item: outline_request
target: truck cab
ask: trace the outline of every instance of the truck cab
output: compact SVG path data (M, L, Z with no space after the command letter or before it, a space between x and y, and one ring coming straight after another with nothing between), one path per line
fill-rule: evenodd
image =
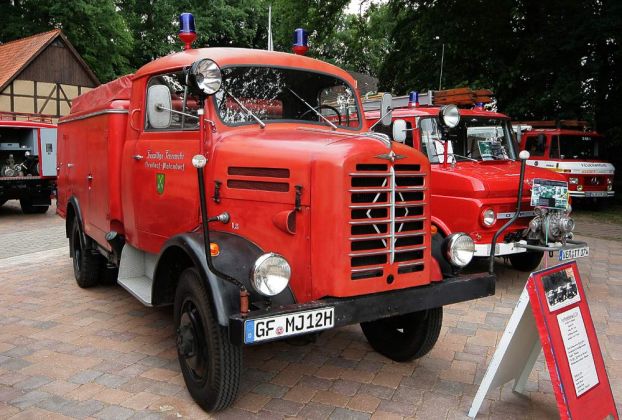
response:
M587 129L587 123L580 121L531 121L514 123L515 128L520 132L520 149L530 151L529 165L547 169L562 175L569 184L569 195L576 200L588 200L602 203L614 198L615 193L613 185L615 167L602 157L601 146L606 140L600 133Z
M57 171L56 153L57 139L57 128L49 116L38 114L30 114L10 112L0 112L0 206L9 200L19 200L22 211L27 214L40 213L46 213L51 203L51 199L55 191Z
M521 164L509 117L503 114L485 109L483 104L490 101L491 91L480 92L467 89L429 92L421 95L417 93L393 99L393 127L378 126L378 130L393 136L397 120L403 134L403 143L424 153L431 163L431 178L432 222L437 231L437 242L456 231L467 232L475 241L475 257L489 257L494 234L516 215ZM545 251L559 251L571 245L572 231L575 225L569 215L570 209L562 203L562 209L546 210L533 205L530 195L535 179L556 183L565 188L565 177L529 165L525 170L521 210L513 224L506 229L495 247L494 255L508 258L514 268L523 271L533 271L539 264ZM455 127L444 127L440 114L449 101L459 104L459 121ZM364 101L368 122L376 121L379 116L378 101L372 98ZM555 232L542 230L551 221L557 226Z
M334 327L359 323L372 347L393 360L404 361L423 356L434 346L440 332L443 305L494 294L494 274L482 273L444 278L431 250L428 161L420 152L368 130L354 80L347 72L329 64L295 54L235 48L192 48L187 44L185 50L150 62L135 73L101 86L79 97L60 123L61 146L58 213L65 219L76 281L80 287L94 287L105 278L114 280L147 306L172 305L179 363L187 386L195 401L208 411L219 411L234 402L241 377L242 347L303 335L312 336ZM447 239L444 263L462 267L473 255L473 242L466 234L457 233ZM194 25L182 14L181 25L184 39L192 39Z

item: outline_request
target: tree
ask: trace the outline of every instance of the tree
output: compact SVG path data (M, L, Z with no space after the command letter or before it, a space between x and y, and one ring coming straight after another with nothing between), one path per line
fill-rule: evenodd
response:
M131 70L129 59L132 50L133 38L123 19L118 13L113 0L75 0L68 2L61 2L54 0L12 0L8 5L4 5L0 20L0 39L4 42L56 28L62 29L70 41L101 80L108 81Z

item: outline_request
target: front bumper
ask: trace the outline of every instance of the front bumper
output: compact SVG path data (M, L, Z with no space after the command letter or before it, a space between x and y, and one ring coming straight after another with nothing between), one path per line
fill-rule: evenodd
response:
M614 197L616 191L578 191L569 191L569 195L574 198L609 198Z
M326 298L302 304L294 304L275 308L252 311L245 315L239 314L234 315L229 318L229 329L230 339L233 344L244 345L245 322L274 316L291 314L311 310L333 307L335 316L334 327L338 327L390 317L443 306L488 296L495 294L495 274L480 273L445 279L440 282L435 282L428 285L373 294L346 298ZM260 342L274 341L279 338Z
M502 256L509 255L531 251L554 252L581 248L583 247L587 247L587 243L580 241L568 240L565 245L558 243L550 243L546 245L537 245L529 244L524 240L516 242L504 243L497 243L495 246L495 256ZM475 244L475 252L474 257L489 257L491 244Z
M518 245L525 245L528 243L525 241L518 241L520 242L500 243L495 244L495 256L501 256L519 253L523 253L527 251L527 249ZM490 257L490 252L491 244L475 244L475 250L474 257Z

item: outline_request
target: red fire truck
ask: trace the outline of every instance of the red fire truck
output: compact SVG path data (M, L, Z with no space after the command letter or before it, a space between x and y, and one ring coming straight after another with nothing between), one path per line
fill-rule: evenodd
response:
M429 164L421 153L368 130L353 78L346 72L329 64L298 55L268 51L228 48L191 49L188 42L186 50L150 62L135 73L97 88L75 100L70 114L60 121L58 213L65 218L76 282L82 287L91 287L108 273L146 306L173 305L178 354L185 382L193 398L207 411L225 409L236 396L242 369L242 347L360 322L371 347L395 361L404 361L424 355L434 346L440 332L443 305L494 294L495 274L483 273L443 278L438 262L432 257L428 192ZM445 238L443 263L459 267L469 262L475 249L469 235L456 233ZM182 15L182 37L191 39L195 36L189 15ZM298 29L296 47L304 49L307 34Z
M506 257L517 270L532 271L538 266L545 252L554 252L560 260L586 255L589 251L585 244L571 241L574 223L570 216L567 196L560 197L561 206L547 206L546 199L534 207L529 193L524 195L521 206L524 210L516 216L517 194L519 188L520 164L509 118L505 115L484 109L484 104L491 101L492 91L474 91L468 88L450 90L429 92L420 95L416 92L393 99L393 126L376 129L424 153L431 162L432 223L437 232L435 249L440 250L441 240L456 231L467 232L475 241L475 257L488 257L491 253L491 244L495 242L494 255ZM548 185L552 183L567 189L562 176L538 168L528 167L525 172L524 192L532 191L533 181L539 179ZM439 113L447 112L447 107L451 102L467 108L456 111L454 127L447 129L441 124ZM373 122L380 116L379 100L372 98L364 101L368 121ZM494 234L515 216L517 220L505 230L498 244Z
M530 154L529 165L549 169L562 174L569 184L570 196L574 199L590 199L602 203L614 197L613 183L615 167L603 159L599 147L606 140L598 133L589 129L586 121L566 120L559 121L528 121L514 124L520 134L520 142L521 150L527 150Z
M57 171L56 164L56 140L57 129L50 116L8 112L0 112L0 206L9 200L16 199L20 201L21 210L25 213L46 213L51 203L51 198L55 189Z

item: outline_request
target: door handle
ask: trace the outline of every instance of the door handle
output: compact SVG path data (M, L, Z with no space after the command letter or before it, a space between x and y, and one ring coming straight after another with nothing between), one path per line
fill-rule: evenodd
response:
M93 177L90 173L87 177L88 182L89 181L92 181L93 179Z
M143 156L139 154L134 155L132 156L134 160L135 159L137 161L139 161L143 159Z
M67 163L67 168L71 168L75 166L74 165L73 163Z

